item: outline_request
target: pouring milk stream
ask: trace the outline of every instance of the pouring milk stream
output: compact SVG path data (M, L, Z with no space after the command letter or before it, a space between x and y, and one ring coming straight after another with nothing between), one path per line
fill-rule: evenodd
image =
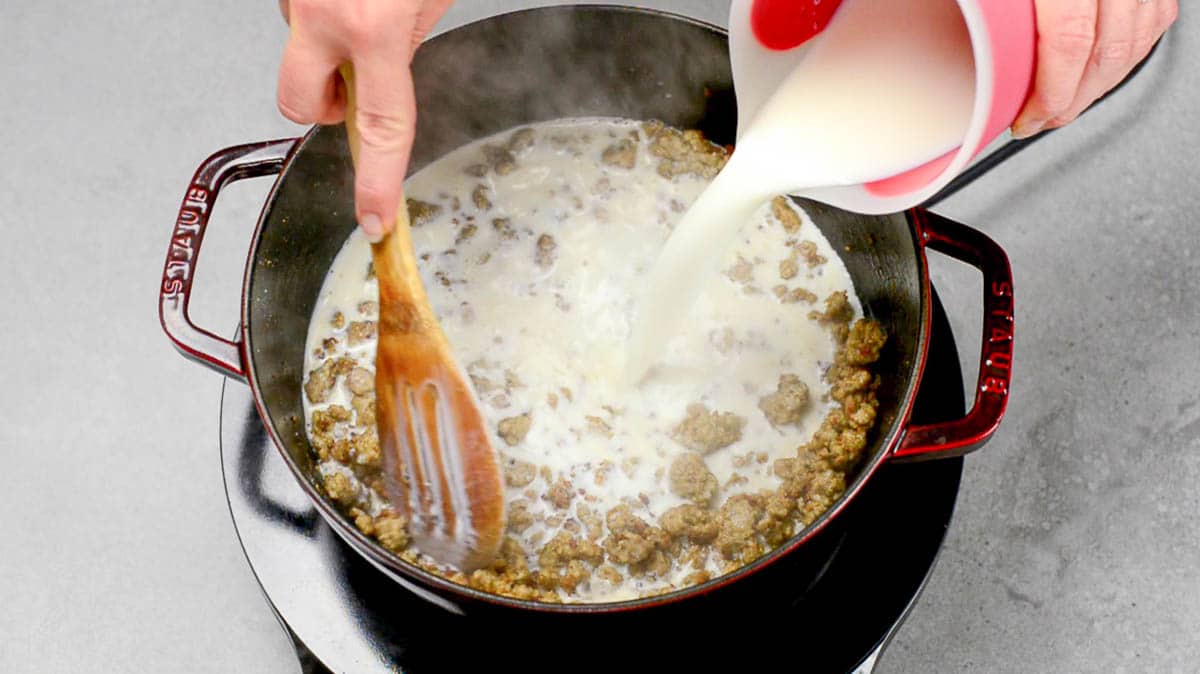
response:
M792 194L827 201L827 188L866 184L902 174L947 155L963 144L976 107L976 70L969 30L956 0L844 0L820 35L785 56L748 42L750 0L734 0L731 16L731 51L739 104L739 127L736 148L729 161L676 226L652 270L651 281L636 307L625 374L631 384L641 380L685 321L701 285L694 279L715 273L738 228L762 204L777 194ZM913 207L927 196L914 191L912 203L888 211ZM836 0L794 0L816 4Z

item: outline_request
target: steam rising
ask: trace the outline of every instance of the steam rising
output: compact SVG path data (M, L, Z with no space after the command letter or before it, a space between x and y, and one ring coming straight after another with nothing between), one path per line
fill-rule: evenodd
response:
M463 27L429 40L417 53L413 65L418 105L418 123L410 173L463 144L523 124L563 118L608 116L638 119L658 119L680 128L699 128L711 139L721 144L733 142L735 110L725 37L704 26L644 10L578 7L558 7L518 12Z

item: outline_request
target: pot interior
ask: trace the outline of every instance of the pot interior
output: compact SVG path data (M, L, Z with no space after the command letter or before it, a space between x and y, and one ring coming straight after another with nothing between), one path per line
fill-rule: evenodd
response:
M712 26L656 12L612 7L557 7L510 13L456 29L426 43L412 63L420 113L410 171L415 171L463 144L523 124L571 117L617 117L660 120L682 129L697 128L718 144L733 143L736 113L725 34ZM353 177L343 126L313 128L302 141L279 178L263 213L247 270L243 324L250 349L250 375L269 424L296 473L316 498L313 454L306 437L301 403L305 339L310 317L324 277L346 237L353 231ZM884 326L890 339L877 369L882 379L878 425L861 467L877 466L902 428L902 410L914 394L924 336L922 332L924 260L904 215L864 216L805 201L804 208L845 261L866 312ZM340 519L340 533L373 550L390 566L426 577L362 535L346 520ZM862 469L843 499L855 493L869 471Z

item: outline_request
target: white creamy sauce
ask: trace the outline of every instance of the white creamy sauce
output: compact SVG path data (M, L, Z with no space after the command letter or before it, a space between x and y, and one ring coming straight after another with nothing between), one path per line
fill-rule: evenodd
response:
M640 123L610 120L579 120L536 125L533 145L516 153L516 169L504 175L469 176L464 169L479 163L484 143L503 143L507 133L457 149L409 178L405 195L441 206L440 213L412 227L412 237L429 298L460 364L480 383L476 391L495 446L504 458L528 462L549 471L524 487L507 487L507 500L524 499L537 521L519 535L536 569L538 548L576 518L576 505L583 503L600 516L621 503L632 504L635 514L654 524L667 509L687 502L671 493L667 473L674 458L690 451L671 436L694 402L745 418L741 441L703 456L721 487L715 506L733 494L777 488L779 481L771 472L774 459L790 456L813 434L830 408L823 373L835 356L829 331L807 316L835 291L846 291L858 316L862 314L846 268L806 215L797 234L788 234L766 204L739 226L735 244L723 254L722 274L696 274L686 281L698 285L698 299L686 316L686 327L670 338L646 378L633 388L623 378L635 304L672 229L709 181L695 176L660 177ZM349 354L373 372L374 340L348 349L345 328L333 329L330 319L340 311L347 322L376 318L359 313L359 303L377 300L377 282L367 276L371 250L357 229L339 253L323 285L308 331L305 372L318 368L324 339L339 340L327 357ZM759 408L759 398L773 392L784 373L798 375L809 387L810 401L799 424L773 427ZM679 581L695 569L684 567L653 581L629 577L618 587L596 577L567 600L604 601L632 598ZM796 277L782 281L778 264L789 256L789 242L810 241L828 261L813 267L801 262ZM602 163L603 150L632 133L640 136L633 170ZM501 419L530 413L529 432L512 447L496 433ZM574 499L567 511L557 510L542 497L560 477L572 481ZM811 291L817 302L782 303L772 290L780 284ZM350 409L349 397L339 385L326 403L305 406L306 418L332 403ZM729 273L741 260L753 264L749 282L736 282ZM486 187L490 209L479 208L471 197L478 184ZM542 235L553 237L553 248L537 258ZM706 569L719 576L720 556L710 553ZM495 219L507 219L513 236L494 226ZM321 471L347 471L330 459Z

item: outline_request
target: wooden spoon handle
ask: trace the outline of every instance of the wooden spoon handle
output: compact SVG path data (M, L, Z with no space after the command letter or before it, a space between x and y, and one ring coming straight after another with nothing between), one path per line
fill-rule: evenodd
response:
M401 191L393 228L379 242L372 244L372 255L375 272L379 281L380 303L406 308L398 313L400 318L421 322L426 327L437 326L436 318L428 311L428 299L416 265L416 256L412 244L408 211ZM339 70L344 82L347 100L345 124L352 161L357 168L359 158L361 139L357 125L354 70L351 64L345 62ZM398 332L404 333L423 332L434 335L438 332L420 331L418 325L400 325Z
M491 562L499 552L505 526L504 483L497 452L490 442L483 418L467 377L456 363L451 348L429 303L417 268L406 207L401 198L392 230L371 248L379 289L378 340L376 352L376 419L383 466L389 498L398 511L409 518L409 530L417 547L440 561L470 572ZM349 64L340 68L347 92L346 126L351 154L357 168L361 140L355 117L354 74Z

